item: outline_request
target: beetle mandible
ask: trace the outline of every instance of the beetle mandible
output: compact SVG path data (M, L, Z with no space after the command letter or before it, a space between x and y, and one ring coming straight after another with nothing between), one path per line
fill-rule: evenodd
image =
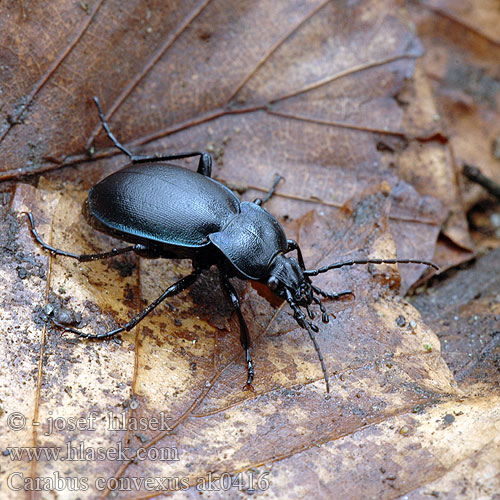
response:
M328 393L330 389L327 370L315 334L319 329L311 320L313 315L309 308L314 303L320 308L323 323L328 322L329 317L320 297L335 299L353 292L329 293L312 284L311 277L334 269L358 264L407 263L423 264L439 269L433 262L413 259L360 259L338 262L316 269L307 269L297 242L287 238L278 220L263 208L276 189L280 175L266 195L251 202L243 202L228 188L211 178L212 159L208 153L200 151L185 152L169 155L135 155L121 144L112 133L107 123L98 98L94 97L102 125L113 144L130 158L130 164L107 177L91 188L83 207L83 212L89 224L97 230L131 243L128 247L95 254L79 255L52 247L43 241L37 232L32 213L27 213L32 234L41 247L56 255L66 256L83 262L106 258L130 252L149 258L184 258L192 260L193 272L170 286L153 302L123 326L101 334L89 334L51 319L55 325L85 338L103 339L130 330L167 298L177 294L191 286L202 273L214 265L219 269L222 287L236 312L240 327L240 340L246 356L247 370L247 387L251 387L254 371L250 350L251 344L250 332L241 311L239 297L229 278L235 277L264 283L278 296L288 303L299 326L306 330L313 343L321 365ZM197 172L164 162L198 156L199 160ZM296 251L297 258L286 255Z

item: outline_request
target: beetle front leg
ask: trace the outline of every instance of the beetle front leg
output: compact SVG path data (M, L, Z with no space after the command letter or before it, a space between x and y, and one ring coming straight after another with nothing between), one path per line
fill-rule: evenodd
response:
M241 311L239 298L235 289L224 272L221 271L221 281L223 289L230 299L233 307L237 314L240 326L240 341L244 351L245 349L248 374L247 383L247 387L251 388L252 381L254 377L253 365L250 352L251 340L249 331Z
M278 175L273 184L271 188L264 197L265 198L257 198L252 202L260 206L264 205L274 194L278 184L283 177L280 175Z
M124 325L120 327L101 334L89 334L74 328L60 324L56 321L52 320L55 325L63 329L64 331L73 333L85 338L92 339L102 339L114 336L124 331L129 331L134 327L167 298L176 295L192 285L203 271L201 268L197 268L189 275L181 279L172 285L159 296L154 302L150 304L143 310Z

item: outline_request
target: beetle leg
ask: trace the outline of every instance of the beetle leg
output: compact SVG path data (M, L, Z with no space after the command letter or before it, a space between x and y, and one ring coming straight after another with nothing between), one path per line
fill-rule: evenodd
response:
M211 177L212 162L212 158L211 155L205 152L202 152L200 156L199 164L198 165L197 172L207 177Z
M112 133L106 120L99 100L97 96L94 96L94 101L97 107L101 123L107 134L109 138L117 148L127 155L132 161L134 155L117 140L113 133Z
M280 175L278 175L275 180L271 188L264 197L265 198L259 198L255 199L253 203L254 203L260 206L264 205L273 195L274 194L278 184L283 177Z
M194 151L192 152L185 152L169 155L158 154L148 155L133 155L131 158L132 163L160 162L187 158L197 156L201 156L197 168L197 172L207 177L211 177L212 159L209 153L198 151Z
M288 238L287 243L287 249L285 253L288 253L294 250L298 251L297 252L298 263L303 270L305 269L305 265L300 247L296 241Z
M23 212L27 215L30 225L30 229L33 236L42 248L50 252L55 255L60 255L76 259L82 262L103 259L111 257L133 251L139 252L144 249L144 245L134 245L119 249L114 248L110 251L101 253L91 254L77 254L54 248L43 241L36 230L33 216L31 212Z
M151 312L162 302L167 298L175 295L181 292L193 284L204 269L197 268L189 275L181 279L172 285L159 296L155 301L150 304L143 310L124 325L108 332L97 334L89 334L68 326L63 325L53 320L52 321L55 325L63 329L67 332L75 333L81 337L92 339L102 339L110 337L125 331L129 331L134 327Z
M135 155L118 141L110 129L109 125L106 120L98 98L94 96L94 101L98 109L100 120L109 138L115 146L129 157L132 163L159 162L187 158L196 156L200 156L197 172L208 177L211 177L211 173L212 161L211 157L208 153L197 151L180 153L169 155L156 154L150 155Z
M251 340L249 331L240 308L240 301L236 291L226 275L221 271L221 280L223 289L229 297L234 308L237 314L240 326L240 341L242 346L245 351L246 355L247 368L248 372L247 386L250 387L254 376L253 364L250 353Z

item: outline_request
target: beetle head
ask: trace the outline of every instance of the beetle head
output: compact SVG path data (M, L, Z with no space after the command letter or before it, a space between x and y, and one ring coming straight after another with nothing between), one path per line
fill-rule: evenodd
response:
M313 299L310 279L306 276L295 258L291 257L287 257L282 254L278 254L272 262L266 284L275 294L287 301L290 292L296 304L303 306L307 306L311 304Z

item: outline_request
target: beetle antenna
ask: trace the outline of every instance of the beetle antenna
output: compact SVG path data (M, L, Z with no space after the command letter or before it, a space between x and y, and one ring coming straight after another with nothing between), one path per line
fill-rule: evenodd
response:
M318 331L317 327L312 322L308 321L304 313L298 306L293 299L292 295L288 289L286 289L287 297L287 301L294 312L294 318L300 327L304 329L308 332L310 338L313 343L319 359L323 373L324 378L326 386L327 393L330 393L329 377L326 368L320 348L317 342L314 334L314 330Z
M322 297L331 299L336 300L347 295L351 295L354 296L354 292L351 290L347 290L340 292L334 293L336 292L327 292L312 284L311 283L311 287L313 291L317 294L322 296Z
M339 262L326 266L317 269L305 270L303 275L311 276L315 276L321 273L327 272L333 269L337 269L342 267L355 265L362 264L399 264L397 263L406 264L419 264L426 265L435 269L439 271L439 266L432 262L423 260L407 259L358 259L340 262Z

